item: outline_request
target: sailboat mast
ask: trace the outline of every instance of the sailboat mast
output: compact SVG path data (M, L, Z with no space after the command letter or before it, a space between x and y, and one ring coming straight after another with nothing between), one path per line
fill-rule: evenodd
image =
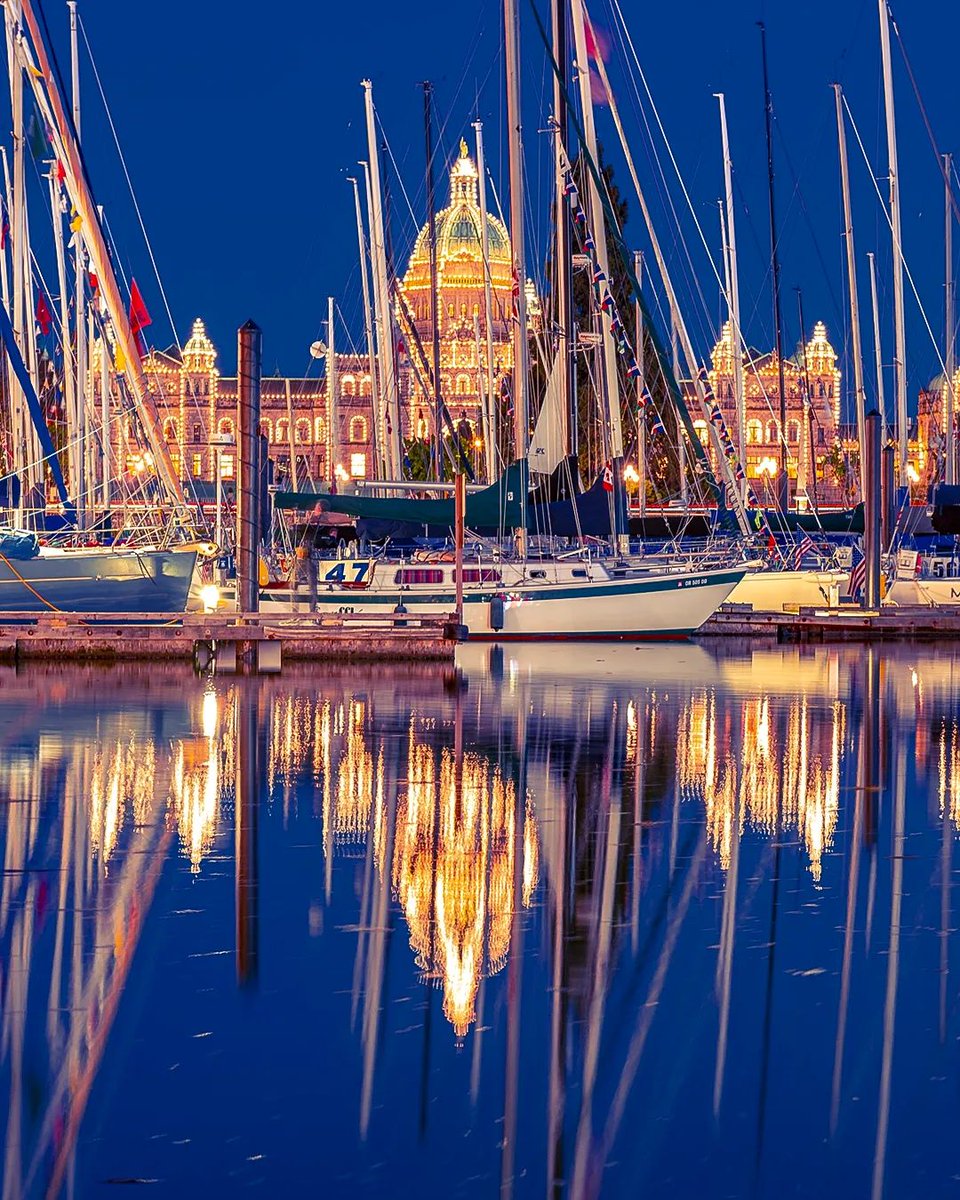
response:
M355 177L350 177L349 181L353 188L358 241L358 248L365 335L371 384L373 462L379 464L382 451L377 416L380 410L377 367L370 302L369 277L368 273L366 243L358 182Z
M335 323L334 318L335 302L333 297L328 297L326 373L329 456L329 470L331 482L335 481L341 450L340 444L338 378L335 343ZM294 432L291 425L290 434L292 443ZM291 443L291 454L294 447Z
M370 192L370 233L379 361L379 376L382 392L384 438L383 442L389 475L398 479L401 467L399 413L396 373L394 367L393 327L386 257L379 152L376 131L371 80L364 80L361 85L364 89Z
M525 283L526 279L524 227L522 135L519 76L519 23L516 0L504 0L505 52L508 118L510 203L510 228L513 263L513 284L514 302L513 323L514 357L514 454L518 461L525 460L529 439L529 409L528 386L529 355Z
M489 254L489 235L486 200L486 180L482 122L478 120L473 125L476 135L478 186L478 198L481 226L481 251L483 263L483 292L486 368L486 391L483 408L485 453L488 483L493 482L498 470L499 437L495 391L495 366L493 358L493 338L492 285Z
M87 369L87 333L85 313L84 268L84 252L82 235L79 230L74 233L74 280L75 378L74 389L78 419L76 434L80 439L80 452L82 467L80 486L75 492L81 524L85 523L84 516L88 502L92 500L95 471L94 443L91 434L90 415L86 401ZM74 132L79 145L81 134L80 80L79 65L77 0L67 0L70 18L72 113Z
M425 173L428 223L430 294L432 361L434 453L434 465L435 477L438 482L443 479L444 467L440 348L440 329L441 311L438 294L438 276L435 187L433 164L432 113L432 84L426 80L423 84L424 102Z
M778 369L779 416L779 444L778 505L783 514L787 514L789 503L788 452L786 440L786 397L782 336L781 288L777 230L775 210L774 165L772 133L772 99L769 84L765 25L760 21L761 47L765 116L765 132L767 155L768 193L775 341Z
M877 405L886 426L887 420L885 409L882 355L876 275L875 255L871 252L867 253L870 274L873 330L876 377L877 385Z
M561 410L564 414L566 454L574 461L579 454L579 417L572 342L574 326L572 278L571 214L560 157L561 148L569 144L569 123L565 90L555 75L553 103L556 138L555 171L555 212L553 281L556 301L557 353L563 366L558 375ZM569 0L551 0L553 57L566 71L569 55L567 17ZM576 464L572 463L572 477L576 480L578 473Z
M724 171L726 222L726 248L728 317L731 329L731 345L733 362L736 423L739 455L742 463L746 464L745 403L742 345L734 205L732 181L732 162L730 153L724 94L719 93L715 95L719 105ZM741 495L745 500L747 483L745 478L741 485Z
M637 457L639 514L642 519L646 514L646 422L644 413L643 396L646 387L645 370L645 341L642 309L639 300L635 300L635 337L636 355L639 374L636 380L637 432ZM642 251L634 251L634 271L638 286L642 288L643 258Z
M606 417L609 436L609 449L614 483L615 509L620 509L623 497L623 442L621 420L617 350L611 324L611 312L603 311L600 315L603 344L603 367L602 376L606 400ZM599 164L585 27L585 15L582 0L572 0L571 7L575 54L584 137L584 148L594 163ZM585 172L592 230L596 245L597 262L609 282L610 274L605 215L597 183L590 172ZM627 531L621 528L616 520L616 534L623 550Z
M864 384L853 224L845 131L843 118L841 85L833 84L835 99L842 189L851 327L855 396L861 480L861 491L866 461L865 389Z
M952 257L952 229L953 221L951 188L952 154L944 154L945 196L945 373L946 377L945 448L945 483L952 486L955 482L955 438L954 423L955 401L955 332L953 266Z
M887 0L878 0L884 87L889 180L890 214L893 242L893 279L895 322L895 383L899 478L901 488L907 486L908 435L903 270L897 145Z

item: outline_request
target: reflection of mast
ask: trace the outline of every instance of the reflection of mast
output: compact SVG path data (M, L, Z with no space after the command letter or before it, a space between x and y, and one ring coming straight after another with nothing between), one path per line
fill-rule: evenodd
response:
M731 787L734 793L734 801L730 834L729 866L725 880L720 945L716 975L716 989L720 1007L713 1101L714 1116L719 1114L722 1094L729 1024L736 914L742 794L743 784L737 781L734 766L735 758L730 754Z
M258 939L259 877L257 856L258 729L257 696L249 682L244 681L237 684L235 831L236 957L238 983L243 986L256 983L259 952Z
M502 1200L511 1200L514 1186L518 1100L520 1032L520 1016L523 946L523 916L524 841L527 787L526 707L518 707L515 735L518 752L517 781L514 800L514 841L511 932L510 943L511 953L507 978L508 1018L506 1049L505 1092L500 1193Z
M867 647L865 690L858 763L858 776L855 798L854 826L850 860L838 1020L833 1077L830 1124L831 1135L835 1134L838 1120L850 983L852 951L859 873L861 843L864 836L864 812L869 801L868 788L871 784L873 766L878 756L879 722L878 705L879 701L878 678L879 664L875 649Z
M900 943L906 784L906 759L903 741L898 739L898 746L894 801L894 815L891 878L891 907L886 994L884 1010L882 1061L878 1103L878 1121L875 1147L872 1192L872 1200L880 1200L883 1192L886 1152L889 1127L892 1067L895 1027Z

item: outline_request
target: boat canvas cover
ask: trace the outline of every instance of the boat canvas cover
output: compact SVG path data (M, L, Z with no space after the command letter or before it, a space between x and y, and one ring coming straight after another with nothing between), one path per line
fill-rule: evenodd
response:
M39 541L37 536L34 532L9 529L0 529L0 553L4 558L16 560L27 560L38 556L39 550Z
M404 497L378 497L297 491L280 491L274 496L277 509L312 511L318 514L331 512L357 518L401 522L419 526L453 527L455 520L455 505L453 497L438 499L415 499ZM509 529L520 526L523 521L523 503L526 486L526 474L522 464L513 463L499 480L488 487L467 495L465 525L476 531Z

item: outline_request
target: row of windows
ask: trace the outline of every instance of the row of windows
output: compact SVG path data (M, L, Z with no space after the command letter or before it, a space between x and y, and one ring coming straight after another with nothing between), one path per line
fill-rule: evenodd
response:
M415 584L443 584L446 573L442 568L402 568L395 573L394 581L396 585L407 586ZM501 582L502 577L500 572L492 569L464 568L462 574L464 584L492 584ZM457 574L455 570L451 574L451 581L455 583Z
M306 445L313 443L323 444L326 440L326 423L322 417L316 417L313 422L308 418L299 418L294 422L295 444ZM269 418L261 418L260 431L269 441L285 445L289 443L289 421L285 418L279 418L274 426ZM366 443L368 436L367 418L360 415L351 417L348 427L349 442L356 444ZM235 424L232 418L221 418L217 426L217 435L224 437L235 437ZM163 424L164 438L173 443L178 440L177 423L174 418L166 418ZM192 426L192 442L201 443L205 440L202 422L195 422Z
M365 478L367 473L367 457L363 452L350 453L349 460L350 475L357 479ZM227 480L234 478L236 462L234 453L221 451L218 456L220 465L221 478ZM203 479L206 475L204 467L204 454L194 453L191 457L191 474L194 479ZM317 479L323 479L325 475L325 457L317 454L313 468ZM307 457L297 455L298 475L308 469ZM289 456L281 456L276 461L277 465L285 470L289 470ZM181 464L180 456L176 453L171 456L175 470L179 475ZM135 470L132 455L128 459L128 472ZM215 469L211 461L211 470Z

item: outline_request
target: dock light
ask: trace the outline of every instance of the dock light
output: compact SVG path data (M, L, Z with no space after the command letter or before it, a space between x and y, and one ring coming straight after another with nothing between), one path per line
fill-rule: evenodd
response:
M220 599L220 589L214 584L207 584L202 586L199 592L199 596L205 612L213 612L217 610Z

